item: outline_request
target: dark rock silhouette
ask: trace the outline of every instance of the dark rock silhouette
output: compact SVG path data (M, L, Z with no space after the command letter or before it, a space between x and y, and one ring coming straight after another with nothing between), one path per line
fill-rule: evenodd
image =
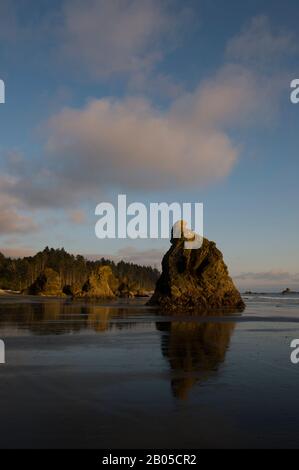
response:
M67 296L76 297L81 295L82 289L82 284L81 284L78 282L73 282L75 283L65 285L63 289L63 293L67 295Z
M180 310L193 309L205 310L225 308L234 308L242 310L245 306L240 294L229 275L227 267L224 263L222 254L217 248L215 243L204 238L201 248L193 249L185 249L184 245L185 239L183 236L180 238L171 238L172 246L165 255L162 262L162 274L157 282L155 291L148 304L160 306L166 310Z
M289 288L286 288L286 289L282 291L283 296L284 295L292 292L291 291Z
M290 288L286 288L286 289L282 291L282 295L293 294L298 294L298 292L294 291L293 292Z
M60 296L64 295L62 291L61 284L61 280L59 274L51 268L47 268L40 273L40 274L30 287L24 292L30 295L55 296Z

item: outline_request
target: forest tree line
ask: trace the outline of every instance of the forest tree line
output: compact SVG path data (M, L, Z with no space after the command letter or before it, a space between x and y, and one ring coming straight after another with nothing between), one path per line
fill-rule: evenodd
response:
M100 266L106 265L110 266L115 277L121 281L125 280L138 285L140 289L153 290L159 275L159 271L149 266L140 266L135 264L122 261L117 263L103 258L95 261L89 260L80 255L73 255L66 252L64 248L60 249L55 249L46 247L43 251L39 252L35 255L17 259L6 257L0 252L0 289L19 291L26 289L31 285L45 268L51 268L59 274L62 285L83 284L94 269Z

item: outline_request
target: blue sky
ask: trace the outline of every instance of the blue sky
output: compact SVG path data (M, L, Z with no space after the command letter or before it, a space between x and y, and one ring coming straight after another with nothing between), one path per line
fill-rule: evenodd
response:
M211 0L185 1L163 0L11 1L2 0L0 7L0 77L6 83L6 104L0 106L0 250L7 254L20 255L34 252L46 246L63 247L70 251L93 256L103 255L159 265L162 253L169 247L166 241L99 241L94 234L96 204L103 201L114 201L119 193L127 193L129 202L204 202L204 234L217 242L236 281L243 288L279 289L288 286L299 289L298 249L298 144L299 107L290 103L290 81L298 76L299 43L295 0L246 2Z

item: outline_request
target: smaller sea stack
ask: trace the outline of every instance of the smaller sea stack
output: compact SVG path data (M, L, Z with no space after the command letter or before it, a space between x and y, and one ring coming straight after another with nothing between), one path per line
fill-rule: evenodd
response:
M61 280L59 274L51 268L45 268L33 283L24 293L31 295L52 296L60 296L64 295L62 291L61 284Z

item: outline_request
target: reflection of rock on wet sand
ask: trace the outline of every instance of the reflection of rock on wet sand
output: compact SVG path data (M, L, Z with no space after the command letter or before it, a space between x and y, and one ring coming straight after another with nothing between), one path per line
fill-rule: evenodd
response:
M187 398L188 393L194 384L208 379L212 372L218 369L219 365L224 361L226 352L234 329L234 323L206 323L184 322L175 321L171 323L157 323L157 329L166 333L162 337L162 353L168 359L172 373L171 386L174 396L183 399Z
M119 330L134 327L135 322L113 321L113 316L120 317L125 319L128 314L128 308L120 308L114 309L107 306L101 306L87 302L81 303L57 300L45 301L14 305L13 309L0 314L0 326L8 325L13 322L19 325L23 329L27 329L34 334L43 335L59 335L78 332L83 329L87 329L99 332L104 332L115 328Z
M87 318L87 324L89 328L94 330L98 332L102 332L108 330L109 328L109 320L111 313L111 309L108 307L103 307L91 306L93 307L88 307L86 308L88 317Z
M72 332L76 332L88 328L98 332L103 332L109 329L110 326L109 319L111 315L111 309L108 307L102 307L90 304L91 305L81 305L69 303L61 303L49 302L38 306L38 314L40 322L36 324L30 324L30 329L35 333L42 334L40 333L49 334L53 333L58 334L64 334Z

